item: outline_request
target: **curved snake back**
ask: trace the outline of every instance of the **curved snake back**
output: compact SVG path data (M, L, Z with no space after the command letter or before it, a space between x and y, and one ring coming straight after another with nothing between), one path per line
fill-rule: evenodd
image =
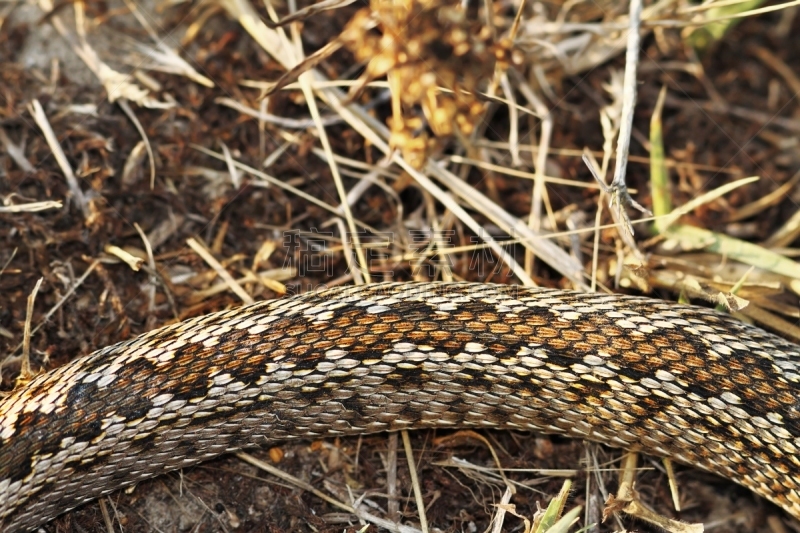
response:
M0 530L28 530L98 496L164 472L195 464L226 452L284 440L427 427L511 428L565 434L672 458L723 475L774 501L800 518L800 429L797 392L800 375L800 347L714 311L644 298L481 284L391 283L335 289L275 300L187 320L98 351L38 377L0 401Z

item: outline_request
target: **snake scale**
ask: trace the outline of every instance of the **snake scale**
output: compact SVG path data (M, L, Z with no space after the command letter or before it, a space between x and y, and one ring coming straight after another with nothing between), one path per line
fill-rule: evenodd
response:
M29 531L64 512L107 493L167 471L189 466L231 451L283 441L426 427L508 428L569 435L670 458L727 477L776 503L800 519L800 413L798 409L800 346L711 310L639 297L472 283L412 283L398 282L316 291L189 319L100 350L38 376L0 400L0 531Z

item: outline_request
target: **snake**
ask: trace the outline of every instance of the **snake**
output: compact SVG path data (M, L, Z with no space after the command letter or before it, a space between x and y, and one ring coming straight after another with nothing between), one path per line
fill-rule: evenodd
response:
M463 282L390 282L316 290L191 318L96 351L39 375L0 398L0 531L31 531L65 512L108 493L168 471L184 468L226 453L293 440L427 428L506 429L565 435L667 458L723 476L774 502L795 518L800 518L800 346L715 310L638 296L574 292L556 289Z

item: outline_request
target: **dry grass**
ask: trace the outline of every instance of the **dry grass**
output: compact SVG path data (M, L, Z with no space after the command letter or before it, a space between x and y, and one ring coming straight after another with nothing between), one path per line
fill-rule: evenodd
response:
M38 370L174 320L245 302L328 285L399 279L471 280L643 292L712 302L796 338L800 288L797 147L798 54L790 54L796 6L760 14L747 6L693 5L681 0L650 1L635 15L637 2L458 2L442 0L301 3L116 1L59 3L0 1L0 329L2 384L9 389L27 364ZM647 530L650 526L613 511L647 503L668 517L705 523L707 531L780 531L790 521L777 510L700 473L679 469L675 512L664 468L646 458L644 470L617 475L617 454L590 444L508 433L431 442L430 432L403 437L405 460L394 436L281 446L270 453L266 477L232 457L163 478L56 520L48 531L339 531L378 527L392 531L534 531L568 513L551 531ZM40 277L44 280L27 319L27 299ZM630 209L631 199L652 209L653 218ZM557 497L566 476L578 486ZM557 512L538 513L552 499ZM673 532L686 527L666 520ZM722 27L742 17L739 27Z

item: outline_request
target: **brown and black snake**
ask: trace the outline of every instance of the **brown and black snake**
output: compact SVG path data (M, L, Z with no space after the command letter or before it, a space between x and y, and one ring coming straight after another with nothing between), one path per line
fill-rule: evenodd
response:
M0 531L29 531L68 510L124 486L233 451L282 441L429 427L506 428L563 434L670 458L727 477L781 506L791 515L800 519L800 346L712 310L638 297L470 283L396 283L337 288L269 301L186 320L100 350L38 376L0 400Z

